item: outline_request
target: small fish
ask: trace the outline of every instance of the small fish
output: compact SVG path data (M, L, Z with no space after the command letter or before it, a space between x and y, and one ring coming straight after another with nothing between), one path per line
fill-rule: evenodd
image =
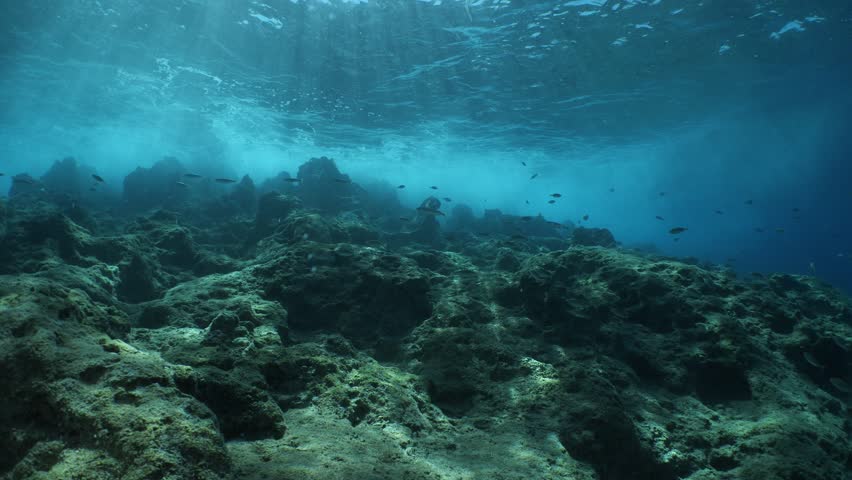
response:
M231 179L227 178L217 178L214 180L216 183L225 184L231 184L236 183L236 180Z
M822 368L822 366L810 352L803 352L803 356L807 363L808 363L813 366L818 368Z
M347 184L351 183L351 181L350 179L342 178L335 178L334 180L336 183Z
M547 202L550 204L555 204L556 202L557 201L552 199Z
M675 235L682 233L688 230L686 227L676 227L669 230L669 233Z
M184 173L183 176L187 178L202 178L202 175L193 173Z
M521 163L523 166L527 166L527 164L523 161L521 161Z
M582 217L582 218L585 222L586 221L589 219L589 214L587 214Z
M436 186L431 186L430 188L434 190L438 190L438 187Z
M558 193L554 193L550 195L551 197L556 198L561 198L562 196L562 195Z
M659 196L665 196L666 194L666 192L659 192Z
M100 176L96 174L92 174L92 177L96 182L101 183L105 183L104 179Z
M529 204L529 200L526 200L525 203L528 204Z
M399 189L404 189L406 186L403 184L399 185L396 187Z
M5 174L1 172L0 173L0 177L5 176Z
M612 188L609 188L609 192L611 193L615 192L615 191L614 187L610 187Z
M185 188L189 186L186 183L178 181L177 183L176 181L176 185L180 187Z
M799 212L800 210L799 208L795 207L791 210L794 212Z
M437 209L425 207L418 207L416 210L421 213L426 215L435 216L445 216L445 214Z
M716 210L713 212L719 215L723 215L724 213L724 212L720 210Z
M533 217L529 216L522 216L521 219L523 221L531 221Z
M288 183L300 183L302 180L298 178L287 178L283 180Z
M654 217L657 219L662 221L665 219L661 216L658 215Z
M538 173L533 174L530 178L530 180L535 179L538 175Z
M452 202L452 199L448 197L443 197L443 200L446 202Z
M750 199L743 202L747 205L753 205L753 200Z
M836 377L831 377L829 381L833 387L840 391L844 393L848 393L852 392L852 389L848 383L841 379Z

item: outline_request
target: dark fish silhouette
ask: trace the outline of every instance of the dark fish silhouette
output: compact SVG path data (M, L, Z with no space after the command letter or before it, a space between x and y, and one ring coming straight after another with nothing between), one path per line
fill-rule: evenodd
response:
M529 204L529 201L527 200L524 202L527 204Z
M561 223L552 221L547 221L548 224L552 226L560 228L564 226Z
M4 176L5 174L1 172L0 173L0 177Z
M225 184L231 184L236 183L236 180L227 178L217 178L214 180L216 183Z
M188 178L201 178L202 176L203 175L192 173L186 173L182 175Z
M753 204L753 200L749 199L750 200L746 200L744 203L748 205L752 205Z
M582 218L585 222L586 221L589 219L589 214L587 214L582 217Z
M448 197L443 197L443 200L446 202L452 202L452 199Z
M665 219L661 216L657 215L655 218L662 221L663 220Z
M665 196L666 194L666 192L659 192L659 196Z
M531 180L537 177L538 175L538 173L533 174L530 178L530 180Z
M337 183L347 184L351 183L351 181L350 179L340 178L336 178L333 180Z
M531 221L532 219L532 217L530 216L522 216L521 219L523 221Z
M670 229L669 233L675 235L682 233L688 230L686 227L676 227L671 229Z
M764 229L762 228L754 228L754 231L758 233L763 233L764 231Z
M92 177L96 182L101 183L105 183L103 178L96 174L92 174Z
M406 186L402 184L397 187L399 189L404 189L405 187Z
M609 192L613 193L615 191L614 187L611 187L609 190Z
M430 188L434 190L436 190L439 188L436 186L431 186Z
M680 238L681 237L674 237L673 240L675 242L679 242Z
M554 199L550 200L547 202L550 204L555 204L556 202L556 200L552 200Z
M521 161L521 163L523 166L527 166L527 164L523 161Z
M798 208L793 208L792 211L794 212L798 212L801 210Z
M551 197L556 198L561 198L562 195L558 193L554 193L550 195Z
M302 180L298 178L287 178L283 181L290 183L300 183Z
M715 213L719 215L723 215L724 213L723 211L719 210L715 210Z

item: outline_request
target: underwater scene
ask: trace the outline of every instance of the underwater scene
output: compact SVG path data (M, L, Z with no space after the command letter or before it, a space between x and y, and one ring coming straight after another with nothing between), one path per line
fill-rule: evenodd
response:
M0 0L0 480L852 480L852 2L834 0Z

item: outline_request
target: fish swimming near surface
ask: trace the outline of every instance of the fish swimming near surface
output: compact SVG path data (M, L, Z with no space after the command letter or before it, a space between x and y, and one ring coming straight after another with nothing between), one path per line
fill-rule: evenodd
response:
M669 233L675 235L682 233L688 230L686 227L676 227L669 230Z
M452 202L452 199L448 197L443 197L443 200L446 202Z
M658 215L654 217L657 219L662 221L665 219L661 216Z
M523 161L521 161L521 163L523 166L527 166L527 164Z
M96 182L101 183L105 183L104 179L100 176L96 174L92 174L92 177Z
M419 207L416 209L419 213L432 216L445 216L445 214L439 210L437 209L426 207Z
M530 178L530 180L535 179L538 175L538 173L533 174Z
M561 198L562 196L562 195L558 193L554 193L550 195L551 197L556 198Z
M723 215L724 213L723 211L719 210L715 210L715 213L719 215Z
M525 203L528 204L529 204L529 200L526 200Z
M183 176L187 178L202 178L202 175L194 173L184 173Z
M225 184L231 184L236 183L236 180L227 178L217 178L214 180L216 183Z
M396 187L399 189L404 189L405 187L405 185L403 184L399 185Z
M556 202L556 200L552 199L547 202L550 204L555 204Z
M439 188L436 186L430 186L431 189L436 190Z

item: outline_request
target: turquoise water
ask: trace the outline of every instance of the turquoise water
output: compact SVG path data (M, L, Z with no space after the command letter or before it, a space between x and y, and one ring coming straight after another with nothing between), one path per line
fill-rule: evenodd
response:
M624 244L730 265L740 272L777 271L816 275L837 286L852 289L851 145L847 132L852 104L850 57L852 6L844 1L640 1L584 0L553 2L444 0L426 1L70 1L4 1L0 29L0 157L0 191L7 192L9 175L26 172L39 176L57 159L70 154L96 169L115 189L136 166L149 166L167 154L222 175L250 174L256 181L296 167L312 156L330 156L357 181L376 179L409 186L399 196L407 206L418 206L432 186L478 213L490 208L607 228ZM689 228L677 243L668 232L675 225ZM547 204L554 191L563 197Z

